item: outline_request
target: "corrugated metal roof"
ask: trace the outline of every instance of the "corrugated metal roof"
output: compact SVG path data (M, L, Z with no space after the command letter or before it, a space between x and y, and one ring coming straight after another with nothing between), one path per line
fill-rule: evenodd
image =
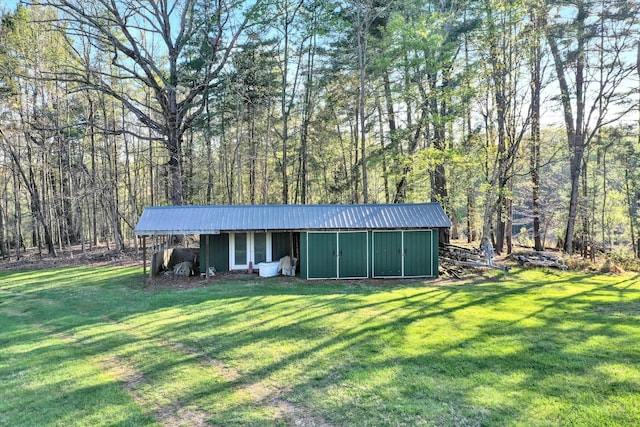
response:
M414 204L368 204L346 205L223 205L146 207L134 231L139 236L150 235L217 234L223 231L255 231L259 230L280 231L372 229L444 228L452 226L440 203L418 203Z

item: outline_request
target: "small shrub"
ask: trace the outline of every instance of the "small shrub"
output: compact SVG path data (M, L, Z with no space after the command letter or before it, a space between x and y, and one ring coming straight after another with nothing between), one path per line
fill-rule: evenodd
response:
M524 247L529 248L534 246L534 242L529 233L527 229L523 227L520 231L515 237L515 243L520 246Z
M624 273L624 269L618 265L612 260L610 259L606 259L604 263L602 265L599 272L604 273L619 274Z
M568 269L574 271L595 272L599 270L597 266L588 259L585 259L580 256L569 256L565 258L565 264L567 265Z
M613 262L619 266L624 270L629 271L640 271L640 259L634 256L633 251L629 248L615 248L608 256L608 260Z

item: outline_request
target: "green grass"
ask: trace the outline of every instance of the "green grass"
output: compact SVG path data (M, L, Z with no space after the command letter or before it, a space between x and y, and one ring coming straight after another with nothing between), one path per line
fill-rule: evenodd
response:
M0 425L118 425L350 425L364 426L473 425L587 425L596 426L640 424L640 276L599 276L536 270L517 270L508 276L475 282L389 281L374 284L307 282L285 278L240 280L187 289L142 285L140 268L75 268L0 273Z

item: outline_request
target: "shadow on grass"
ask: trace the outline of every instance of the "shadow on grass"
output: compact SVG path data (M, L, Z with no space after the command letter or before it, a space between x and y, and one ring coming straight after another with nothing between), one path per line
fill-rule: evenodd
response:
M312 420L312 424L357 425L477 425L581 423L626 423L636 419L637 410L610 410L617 405L637 407L640 375L635 365L640 355L640 292L636 278L604 280L599 276L536 272L535 277L494 283L485 281L443 286L433 283L392 284L388 287L350 284L271 280L260 283L230 283L179 291L165 288L152 291L135 286L139 272L72 269L64 272L46 272L43 277L0 275L0 312L16 322L13 328L0 331L0 340L12 357L26 361L16 370L0 369L3 379L34 367L47 377L47 367L67 364L78 358L116 358L133 366L140 377L134 395L147 397L133 399L123 380L85 387L86 396L102 396L101 387L117 386L120 392L102 399L108 407L124 405L140 406L132 424L148 422L145 414L154 413L153 401L168 400L167 406L200 408L212 423L222 425L295 424L301 416ZM84 399L74 394L55 393L56 383L41 389L25 389L18 400L30 402L34 396L53 395L29 407L36 412L55 405L73 413ZM50 333L62 341L51 348L36 348ZM37 346L23 354L16 345L21 340ZM299 409L282 413L283 400ZM54 411L50 419L60 422L65 416ZM0 398L11 391L4 387ZM83 382L80 376L70 382Z

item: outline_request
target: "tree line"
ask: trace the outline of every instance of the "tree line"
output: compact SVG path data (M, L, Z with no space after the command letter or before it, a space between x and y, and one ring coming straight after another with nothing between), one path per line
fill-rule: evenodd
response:
M132 232L144 206L169 204L366 203L441 202L452 221L451 237L472 242L491 236L497 252L510 253L516 242L539 250L554 244L569 253L591 249L625 248L640 257L638 206L640 199L640 54L638 1L454 0L217 0L35 0L1 14L0 37L0 257L18 257L29 247L54 255L78 244L85 250L104 243L118 252L136 242Z

